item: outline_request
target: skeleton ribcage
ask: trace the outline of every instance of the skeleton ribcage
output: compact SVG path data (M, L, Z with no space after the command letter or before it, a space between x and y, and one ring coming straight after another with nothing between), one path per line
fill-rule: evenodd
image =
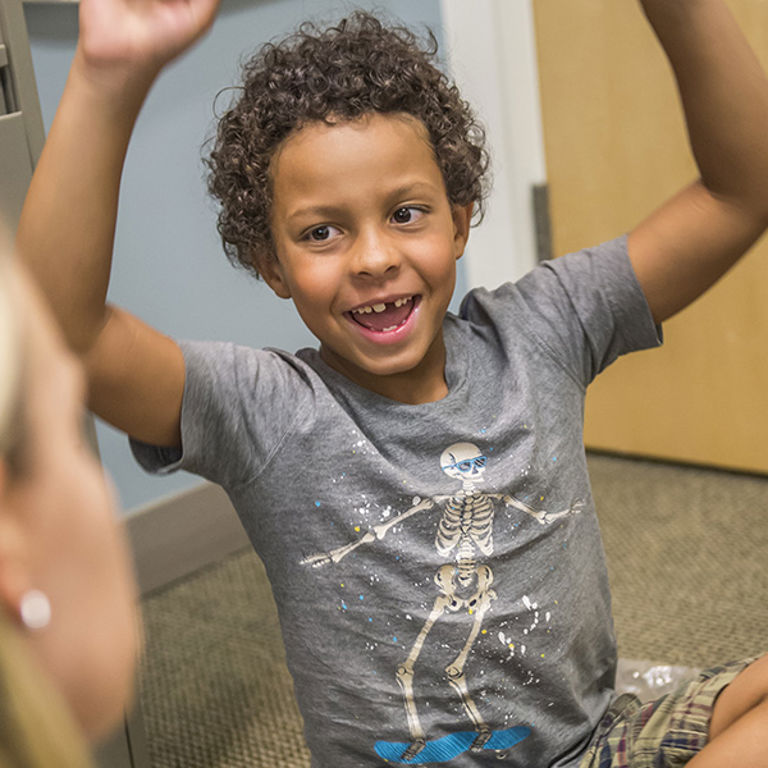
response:
M448 500L438 526L435 542L437 550L441 555L446 556L456 548L456 562L474 561L475 550L479 549L484 555L492 555L493 548L492 531L494 512L492 499L483 494L453 497Z

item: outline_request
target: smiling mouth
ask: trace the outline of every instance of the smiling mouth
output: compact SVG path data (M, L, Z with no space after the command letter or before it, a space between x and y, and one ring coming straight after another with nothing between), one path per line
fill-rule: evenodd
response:
M398 299L392 302L385 302L362 306L345 313L348 317L356 323L371 331L382 333L394 331L406 323L418 301L419 296L411 296Z

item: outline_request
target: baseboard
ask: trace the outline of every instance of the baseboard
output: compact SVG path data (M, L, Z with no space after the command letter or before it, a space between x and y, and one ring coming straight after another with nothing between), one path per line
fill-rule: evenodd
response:
M223 558L250 546L248 539L228 498L220 487L210 483L204 483L196 487L143 507L127 517L126 524L129 539L132 545L139 588L142 595L165 586Z

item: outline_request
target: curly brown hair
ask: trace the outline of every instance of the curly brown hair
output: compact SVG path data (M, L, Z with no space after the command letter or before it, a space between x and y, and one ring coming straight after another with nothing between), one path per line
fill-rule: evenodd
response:
M221 117L208 161L208 189L221 204L217 227L229 260L258 276L263 259L275 256L270 224L273 189L269 163L282 141L303 125L313 121L335 122L356 119L368 113L407 113L419 119L426 128L452 205L475 203L475 221L481 220L488 181L488 154L485 148L485 133L455 85L436 67L437 41L430 29L425 40L407 27L387 24L371 13L358 11L325 30L308 21L300 26L297 32L278 43L267 43L243 66L243 84L234 105Z

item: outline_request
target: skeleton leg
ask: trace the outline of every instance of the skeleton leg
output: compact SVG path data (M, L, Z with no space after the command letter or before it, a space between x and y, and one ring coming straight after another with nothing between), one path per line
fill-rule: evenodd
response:
M464 670L468 656L476 640L481 628L484 616L490 607L491 601L496 598L496 592L490 588L493 581L493 575L489 566L481 565L476 570L478 581L478 588L476 593L466 604L469 608L470 614L474 614L474 620L472 628L463 648L457 657L445 670L449 682L460 695L464 707L479 734L469 749L478 752L491 737L491 731L480 714L474 701L469 693Z
M440 589L441 593L436 599L431 612L414 643L406 660L397 668L396 679L403 692L406 713L412 743L405 751L402 756L402 760L410 760L422 750L426 744L425 736L414 701L413 688L414 667L426 639L434 624L446 610L456 610L459 604L454 595L455 587L453 580L455 569L453 565L446 565L441 567L435 577L435 582Z

